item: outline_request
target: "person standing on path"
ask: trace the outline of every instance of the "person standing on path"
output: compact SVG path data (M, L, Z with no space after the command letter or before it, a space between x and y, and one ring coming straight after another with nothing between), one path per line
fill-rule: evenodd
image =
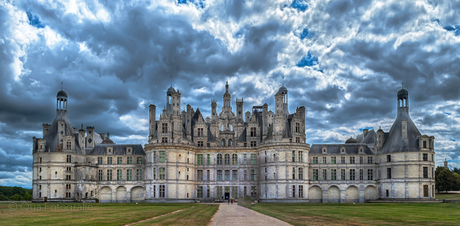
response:
M228 206L230 203L230 198L226 199L228 200Z
M231 203L233 206L233 199L231 199Z

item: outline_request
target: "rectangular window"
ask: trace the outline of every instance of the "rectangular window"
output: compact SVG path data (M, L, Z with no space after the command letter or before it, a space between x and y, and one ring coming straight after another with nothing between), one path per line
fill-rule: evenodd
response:
M428 178L428 167L423 167L423 178Z
M159 179L161 180L165 180L165 168L164 167L160 167L159 170Z
M251 141L250 144L251 147L256 147L257 146L257 142L255 141Z
M207 198L210 198L210 188L211 187L207 186Z
M98 180L101 181L103 180L103 172L104 171L100 170L99 170L98 174L99 172L98 176Z
M197 154L197 165L203 165L203 154Z
M239 171L236 170L232 170L232 179L233 181L237 181L238 180L237 176L237 172Z
M345 171L345 169L341 169L341 180L346 180Z
M293 167L292 170L292 179L295 180L295 167Z
M350 180L355 180L355 169L350 169Z
M295 192L296 189L294 184L292 187L292 197L296 198L294 197L296 197Z
M368 180L373 180L373 169L368 169Z
M257 181L257 171L255 170L251 170L251 181Z
M296 124L295 129L296 133L299 133L300 131L300 123L296 122L295 126Z
M318 169L313 169L313 177L312 177L314 181L317 181L318 179Z
M122 164L122 157L117 157L117 164Z
M238 163L238 161L237 154L233 154L232 157L232 165L237 165Z
M425 141L423 141L423 148L427 148L427 142Z
M368 157L368 162L366 163L371 164L373 163L373 157Z
M331 157L331 164L336 164L336 157Z
M166 137L162 137L161 143L168 143L168 138Z
M203 198L203 186L197 186L197 198Z
M256 165L257 163L257 155L255 154L251 154L251 163L252 165Z
M107 164L112 164L112 157L107 157Z
M168 133L168 127L167 123L162 123L162 133Z
M222 170L217 170L217 181L222 181Z
M165 185L159 185L159 196L160 198L164 198L165 196Z
M244 181L247 181L247 172L248 171L244 170Z
M298 173L298 178L299 180L303 180L303 168L299 168Z
M197 170L197 181L203 181L203 170Z
M232 196L230 197L234 198L237 198L238 196L237 197L238 193L238 187L236 186L232 186Z
M102 164L102 157L97 157L98 164Z
M336 169L331 169L331 180L336 180L337 179L336 174Z
M428 189L428 185L424 185L423 187L424 193L424 197L428 197L429 196Z
M300 143L300 137L296 137L296 143Z
M132 181L132 169L129 169L125 172L127 172L127 181Z
M204 142L202 141L198 141L197 144L198 147L203 147L204 146Z
M303 162L303 151L298 151L298 162Z
M299 198L303 198L303 185L299 185L298 188L299 186Z
M207 154L207 165L210 165L210 154Z
M255 197L253 198L257 197L257 187L255 186L251 186L251 197Z
M250 132L250 136L252 137L256 137L256 127L251 127Z
M323 180L327 180L327 169L323 169L323 170L322 174L323 172L322 179Z
M423 161L428 161L428 154L423 154Z
M230 170L225 170L225 181L230 181Z
M345 164L345 157L341 157L341 164Z
M295 162L295 152L293 149L292 154L292 162Z
M318 164L318 157L313 157L312 162L312 164Z
M159 161L160 163L164 163L165 161L165 156L166 158L165 151L159 151Z
M132 164L132 157L127 157L127 164Z
M217 198L222 199L223 198L222 187L223 186L218 186L216 187L217 193L216 191L217 195L216 194Z
M67 150L71 150L71 142L66 142L67 146L66 144Z
M361 169L359 171L359 180L364 180L364 171L365 170Z
M137 180L140 181L142 180L142 169L137 169Z
M387 155L387 162L391 162L391 155Z
M67 155L66 161L67 163L71 163L71 155Z
M247 156L245 153L243 156L243 164L247 164Z
M156 168L153 168L153 180L156 180Z
M352 164L355 164L355 157L350 157L350 162L348 163Z
M153 151L153 162L156 163L157 161L157 152L155 151ZM130 164L130 163L129 162L129 164Z
M117 171L117 180L120 181L122 180L122 171L123 170L119 169Z
M327 157L323 157L323 164L327 164Z
M204 136L204 128L198 128L198 137L200 137Z
M363 164L364 162L364 158L362 157L360 157L360 164Z
M112 171L113 170L109 169L107 171L107 181L112 181Z
M137 164L142 164L142 157L137 157Z
M387 179L391 179L391 168L387 168Z

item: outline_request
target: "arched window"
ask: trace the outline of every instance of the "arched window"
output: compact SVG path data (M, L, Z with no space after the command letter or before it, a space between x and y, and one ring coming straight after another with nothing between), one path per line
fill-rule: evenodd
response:
M233 126L231 125L229 126L231 131L233 131Z
M224 131L224 125L221 126L221 131Z
M232 157L232 165L237 165L237 154L233 154Z
M217 165L222 165L222 154L218 154L217 157Z
M224 164L226 165L230 165L230 155L229 154L225 154L225 159L223 160L225 160Z
M228 146L232 146L233 144L232 139L229 139L228 144Z
M225 139L222 139L221 144L222 147L225 147Z

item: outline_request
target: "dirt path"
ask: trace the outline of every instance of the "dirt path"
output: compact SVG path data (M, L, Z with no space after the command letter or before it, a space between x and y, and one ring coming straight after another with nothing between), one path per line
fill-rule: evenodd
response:
M211 220L211 226L237 226L241 225L258 226L286 226L291 225L287 223L277 219L257 212L243 207L236 204L231 205L225 204L220 204L219 208L217 212Z

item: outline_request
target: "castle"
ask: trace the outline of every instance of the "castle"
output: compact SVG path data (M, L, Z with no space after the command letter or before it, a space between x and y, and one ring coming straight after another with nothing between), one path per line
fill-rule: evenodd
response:
M434 137L421 134L409 116L409 92L402 88L396 95L397 117L389 131L364 129L361 134L341 144L307 144L305 130L305 107L297 107L294 113L288 111L288 89L283 85L275 94L275 112L269 110L267 104L252 107L251 111L243 112L243 99L236 99L236 113L232 108L228 82L225 87L222 110L218 114L216 100L211 101L211 117L204 118L198 107L195 111L190 105L181 110L181 93L171 86L166 93L166 104L157 120L155 104L149 106L149 131L147 144L115 144L110 138L110 134L96 133L94 127L88 127L77 130L69 121L67 108L68 96L62 89L56 95L56 116L52 124L43 124L43 138L33 138L33 201L55 201L59 202L74 201L93 202L97 199L101 202L181 202L210 201L249 196L262 202L364 202L377 199L433 199L435 191L434 164Z

